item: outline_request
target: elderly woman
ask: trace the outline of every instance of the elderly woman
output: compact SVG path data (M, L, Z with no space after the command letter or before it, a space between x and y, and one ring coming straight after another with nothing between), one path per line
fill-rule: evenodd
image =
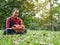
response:
M16 8L13 9L12 14L10 17L7 18L6 20L6 26L5 26L6 27L4 31L4 34L14 34L14 33L20 34L25 32L26 34L27 30L24 28L23 32L17 32L15 30L19 28L15 28L14 25L18 24L18 25L23 25L22 20L18 17L19 16L19 10ZM17 26L16 27L17 27ZM20 28L19 29L20 29Z

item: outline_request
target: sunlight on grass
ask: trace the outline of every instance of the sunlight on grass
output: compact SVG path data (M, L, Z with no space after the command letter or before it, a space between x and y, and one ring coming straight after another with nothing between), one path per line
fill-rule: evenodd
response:
M0 31L0 45L60 45L60 32L56 31L58 32L52 31L47 31L35 30L27 30L29 31L25 34L20 35L22 34L20 34L16 35L18 34L10 35L5 35L1 34L4 32Z

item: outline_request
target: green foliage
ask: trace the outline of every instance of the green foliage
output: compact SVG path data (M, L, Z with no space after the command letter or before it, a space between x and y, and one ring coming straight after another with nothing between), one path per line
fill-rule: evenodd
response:
M9 17L11 15L13 7L14 8L18 8L20 11L20 16L19 14L20 18L22 18L25 24L28 29L31 18L32 15L33 14L27 14L26 13L26 12L30 11L28 12L30 13L31 10L32 12L34 5L27 2L29 1L26 0L19 0L21 1L17 0L16 1L14 0L6 0L8 1L4 0L5 1L1 0L0 3L0 26L1 28L0 29L2 29L5 23L4 23L7 17ZM25 14L22 13L24 13L25 12ZM31 15L30 17L29 15L30 15ZM23 16L24 17L22 17L22 16Z
M47 31L35 30L27 30L29 31L25 34L21 34L15 35L17 34L11 35L3 35L3 33L1 29L0 32L0 45L60 45L60 32L58 31Z
M33 0L4 0L4 1L3 0L0 0L0 29L3 29L4 25L5 25L5 21L7 17L9 17L11 14L12 13L12 10L13 8L18 8L20 12L19 17L23 20L23 22L26 27L26 28L30 28L30 29L43 29L43 30L46 29L46 30L51 30L51 25L53 25L53 28L54 30L60 30L59 26L60 27L60 4L57 2L58 0L54 0L53 6L51 7L49 3L50 3L50 0L46 0L42 3L42 1L41 0L38 1L38 0L33 1ZM50 10L51 10L50 7L53 8L50 14ZM55 22L53 24L51 22ZM52 15L50 15L52 13ZM36 14L38 15L36 16ZM53 15L53 17L52 16ZM37 16L39 16L37 17ZM55 6L54 5L55 5ZM57 6L56 6L57 5ZM53 13L52 12L53 12Z

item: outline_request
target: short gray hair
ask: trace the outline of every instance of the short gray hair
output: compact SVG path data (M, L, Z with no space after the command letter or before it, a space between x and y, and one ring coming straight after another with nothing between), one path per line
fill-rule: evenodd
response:
M16 8L15 8L11 11L13 12L20 9Z

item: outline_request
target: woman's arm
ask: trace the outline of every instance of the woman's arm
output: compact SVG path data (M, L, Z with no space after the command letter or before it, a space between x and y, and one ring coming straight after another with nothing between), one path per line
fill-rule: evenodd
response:
M10 27L10 19L8 17L6 20L6 29L9 29Z

